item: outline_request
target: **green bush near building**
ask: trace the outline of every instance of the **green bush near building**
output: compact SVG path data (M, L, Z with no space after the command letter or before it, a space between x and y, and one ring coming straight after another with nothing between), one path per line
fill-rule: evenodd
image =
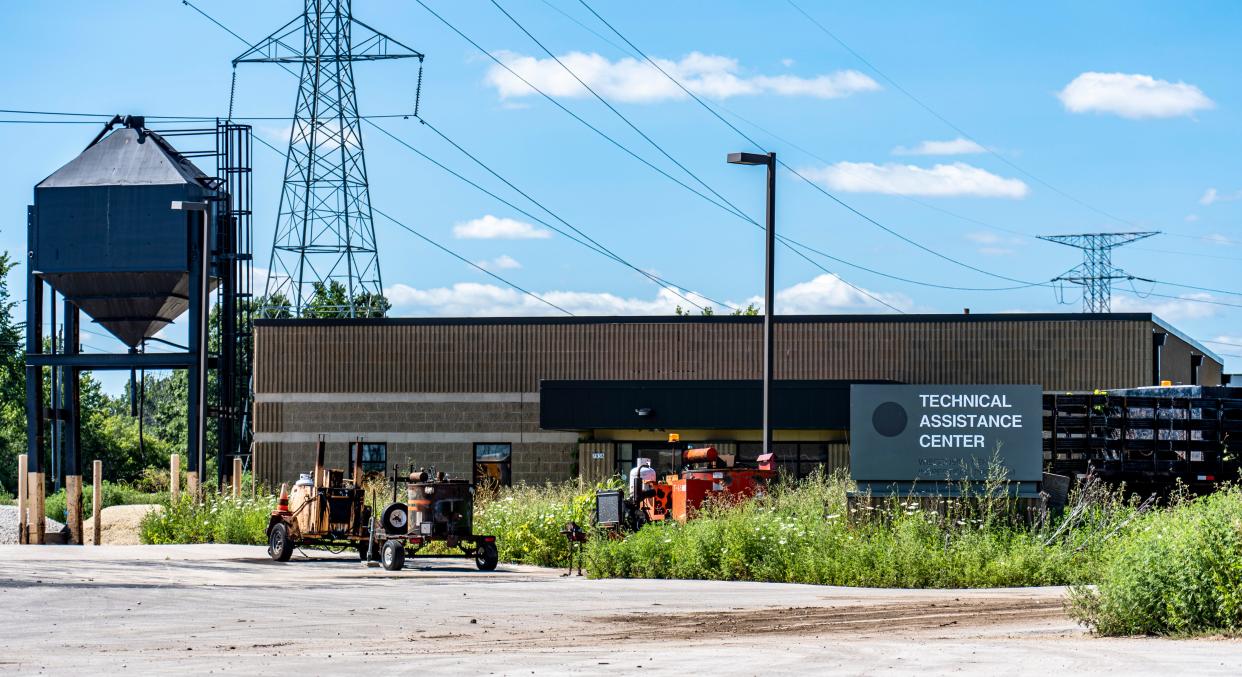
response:
M1204 497L1176 502L1169 508L1146 515L1102 553L1100 569L1093 578L1096 588L1080 587L1071 590L1071 614L1102 635L1238 633L1242 630L1242 489L1234 487Z
M276 501L275 496L265 496L254 499L246 497L236 499L208 491L200 504L184 494L175 502L163 501L163 510L147 513L141 524L140 540L145 544L184 544L225 543L249 545L267 544L266 527Z

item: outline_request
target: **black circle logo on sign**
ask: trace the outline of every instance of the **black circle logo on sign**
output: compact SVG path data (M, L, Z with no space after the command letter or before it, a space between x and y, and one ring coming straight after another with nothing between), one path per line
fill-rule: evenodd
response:
M875 430L880 434L886 437L895 437L899 435L906 429L908 422L908 416L906 411L899 403L889 401L880 405L875 409L872 419Z

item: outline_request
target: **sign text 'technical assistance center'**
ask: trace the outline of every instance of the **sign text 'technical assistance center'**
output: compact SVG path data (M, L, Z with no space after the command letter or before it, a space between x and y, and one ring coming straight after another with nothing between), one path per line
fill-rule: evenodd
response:
M1007 394L919 394L923 412L920 417L918 427L925 430L962 429L977 430L986 429L1010 429L1023 427L1023 413L1015 413ZM987 436L981 432L963 433L937 433L929 432L918 435L918 445L924 448L984 448ZM964 408L988 411L985 413L925 413L929 411L944 410L959 411ZM1007 413L995 413L994 410L1011 410Z

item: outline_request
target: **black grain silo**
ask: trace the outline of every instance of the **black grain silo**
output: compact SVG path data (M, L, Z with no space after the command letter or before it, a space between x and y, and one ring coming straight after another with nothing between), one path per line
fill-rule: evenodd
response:
M185 213L169 208L174 201L210 203L215 194L208 177L161 138L137 125L118 129L100 139L35 187L32 269L91 318L132 348L181 315L188 307L189 260L187 256L189 232Z
M43 504L45 457L51 459L53 478L64 477L68 506L81 506L80 372L98 370L131 371L131 398L135 397L134 375L137 370L184 369L187 373L187 475L190 489L202 485L209 417L216 425L218 482L223 483L228 457L239 459L250 454L247 414L249 410L251 274L251 127L221 120L206 128L174 127L164 133L190 149L180 152L135 116L115 116L84 151L35 187L33 204L28 209L28 255L25 347L28 481L34 506ZM130 347L126 352L82 352L79 331L82 312ZM186 315L187 345L147 352L148 339L180 315ZM43 528L34 524L19 530L20 541L44 542ZM70 508L67 519L74 542L81 542L81 513ZM200 171L187 157L213 159L215 177ZM59 346L56 320L58 296L63 298ZM51 304L44 305L46 285L52 287ZM51 384L51 407L46 406L47 384ZM44 334L46 317L51 316L51 332ZM218 314L209 320L213 297ZM135 398L131 412L137 417L140 406ZM219 337L214 351L208 337Z

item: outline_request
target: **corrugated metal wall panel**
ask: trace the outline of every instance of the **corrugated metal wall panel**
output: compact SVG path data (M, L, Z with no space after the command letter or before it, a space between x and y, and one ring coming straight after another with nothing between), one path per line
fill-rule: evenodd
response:
M579 443L579 476L586 482L597 482L606 478L615 473L615 444L610 442ZM602 458L594 458L598 453Z
M541 379L744 379L761 377L761 324L667 322L601 323L552 324L472 323L457 325L259 325L256 329L256 391L262 393L293 392L535 392ZM890 321L800 321L777 324L777 379L887 379L915 383L1037 383L1052 391L1139 386L1150 380L1150 322L1120 321ZM1167 351L1181 361L1180 347Z

